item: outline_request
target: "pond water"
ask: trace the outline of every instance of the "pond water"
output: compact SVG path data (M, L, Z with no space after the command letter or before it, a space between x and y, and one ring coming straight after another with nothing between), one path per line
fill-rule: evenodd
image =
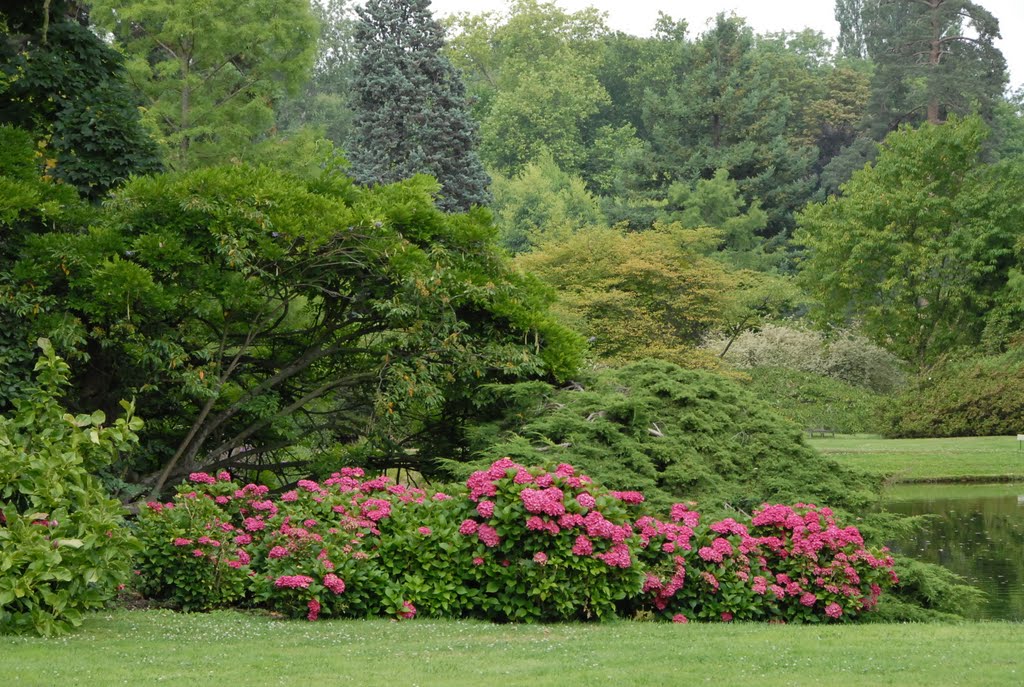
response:
M892 549L923 561L940 564L958 574L987 594L987 600L979 610L978 618L1024 621L1024 483L985 485L907 485L894 487L886 491L884 505L887 511L910 515L935 515L916 536L889 544Z

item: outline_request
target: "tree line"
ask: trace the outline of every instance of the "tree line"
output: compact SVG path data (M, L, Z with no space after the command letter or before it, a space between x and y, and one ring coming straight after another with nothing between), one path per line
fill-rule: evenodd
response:
M35 340L45 335L73 368L68 408L117 414L120 400L134 398L148 422L142 455L116 464L104 478L133 492L158 491L193 467L263 470L283 480L338 460L438 474L447 459L473 459L473 433L511 407L523 383L568 384L590 364L612 367L649 357L718 371L736 338L780 317L828 332L855 329L918 372L962 351L999 355L1020 345L1024 314L1021 305L1024 123L1021 94L1006 94L1006 65L994 44L999 22L976 2L838 0L838 44L813 31L758 35L741 17L720 15L700 34L663 13L649 38L613 32L596 9L566 12L553 3L513 0L505 13L463 14L439 24L426 1L266 0L248 3L54 0L0 12L0 237L0 406L6 410L30 394Z

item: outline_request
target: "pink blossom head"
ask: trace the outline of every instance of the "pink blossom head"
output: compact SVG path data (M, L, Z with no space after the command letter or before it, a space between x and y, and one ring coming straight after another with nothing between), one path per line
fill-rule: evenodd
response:
M204 472L194 472L189 474L189 481L194 483L211 484L215 484L217 480L212 476Z
M329 573L324 576L323 583L325 587L337 595L342 594L345 590L345 585L343 580L333 573Z
M533 561L539 565L545 565L548 561L548 556L543 552L536 552L533 557Z

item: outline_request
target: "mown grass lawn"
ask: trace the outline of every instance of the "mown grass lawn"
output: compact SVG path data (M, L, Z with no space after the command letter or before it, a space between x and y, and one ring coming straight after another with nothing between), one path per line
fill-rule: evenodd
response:
M1015 436L950 438L934 439L884 439L867 435L857 435L810 439L809 444L824 455L846 465L874 473L888 475L896 482L937 481L954 481L1015 480L1024 479L1024 451L1019 450Z
M450 686L683 685L692 683L723 685L1010 685L1024 682L1024 624L982 623L942 625L783 626L759 624L678 625L621 621L602 624L500 625L463 621L283 621L260 615L226 612L197 615L176 614L169 611L119 611L92 615L78 633L58 639L0 637L0 670L3 685L250 685L441 685Z

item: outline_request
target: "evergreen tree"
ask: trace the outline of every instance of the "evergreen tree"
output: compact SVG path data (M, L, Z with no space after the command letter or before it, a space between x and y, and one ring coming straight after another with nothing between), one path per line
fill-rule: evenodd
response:
M365 6L357 10L360 19L355 32L358 59L353 89L354 129L348 151L353 174L359 182L367 184L391 183L421 173L432 174L441 185L440 207L447 211L467 210L470 206L487 204L490 198L487 188L489 180L476 152L477 130L468 113L464 86L450 61L441 54L444 44L443 29L429 11L430 0L368 0Z
M862 3L861 20L867 53L876 65L872 87L871 114L878 134L896 129L900 123L917 124L925 120L934 124L942 123L950 114L965 115L976 111L989 123L993 118L993 110L1001 100L1007 79L1005 58L993 42L1000 37L998 20L982 6L968 0L871 0Z

